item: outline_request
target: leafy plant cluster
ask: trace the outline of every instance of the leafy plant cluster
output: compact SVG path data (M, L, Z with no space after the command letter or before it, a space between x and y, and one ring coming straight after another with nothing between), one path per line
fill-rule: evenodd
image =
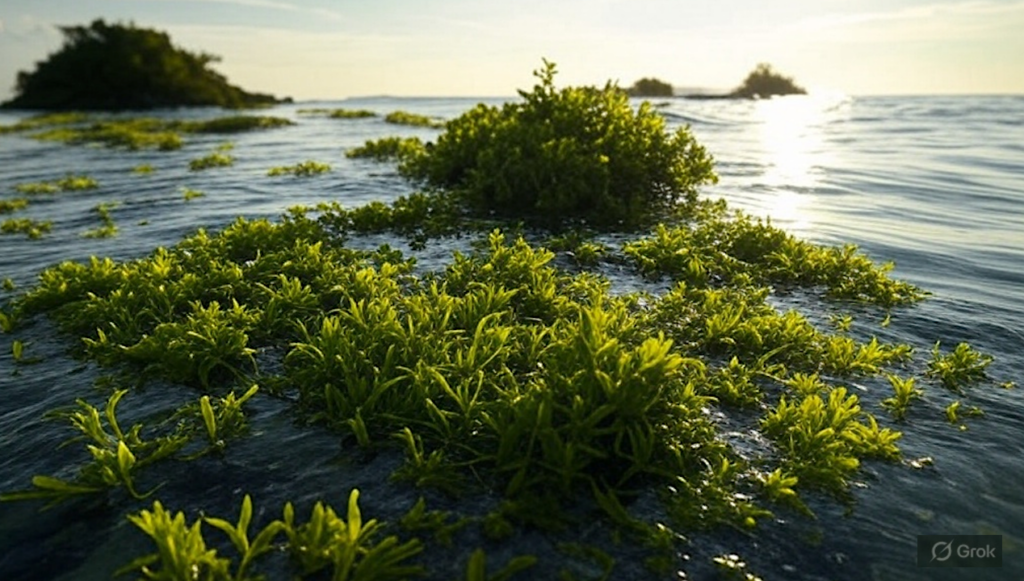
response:
M231 84L220 74L209 67L220 58L206 53L194 53L175 47L166 33L129 24L109 24L99 18L87 26L60 26L64 39L63 46L37 65L33 72L20 71L17 76L14 97L2 105L9 108L56 110L116 110L187 106L245 107L277 103L277 99L270 95L249 93Z
M644 225L678 207L695 201L697 186L715 181L711 158L685 128L667 135L664 120L645 102L635 112L625 92L610 83L603 88L588 87L557 89L554 85L555 66L545 61L544 69L534 72L540 82L530 92L520 91L522 100L497 108L481 104L445 125L446 129L431 146L402 164L403 173L426 182L429 186L454 192L466 208L477 215L516 219L547 227L561 227L580 220L599 228L629 229Z
M852 245L837 247L818 246L797 238L765 221L738 213L729 215L723 206L705 207L705 215L690 223L673 227L658 225L654 236L640 239L625 246L624 251L642 272L652 275L665 276L698 287L754 283L759 285L772 284L782 289L800 287L823 287L828 297L872 302L887 307L910 304L923 297L925 293L912 285L889 277L893 264L876 265Z
M0 223L0 233L5 234L24 234L31 239L36 239L40 238L51 230L52 226L52 221L43 221L27 218L9 218Z
M98 188L99 184L95 179L85 175L79 176L73 175L69 175L65 177L57 180L17 184L13 187L17 192L25 194L39 194L85 190Z
M445 123L429 117L404 111L394 111L385 116L384 121L387 123L420 127L437 128L444 127Z
M110 212L113 208L117 206L117 203L101 203L92 209L100 218L102 225L97 228L88 230L82 234L83 237L90 238L107 238L116 236L118 232L118 228Z
M247 427L242 407L259 389L253 385L243 396L237 397L233 391L224 397L213 400L208 396L202 396L198 405L184 406L169 419L159 423L158 428L171 423L171 428L164 427L161 435L148 439L142 437L143 424L137 422L127 432L121 428L116 412L117 406L128 390L118 390L108 398L103 412L81 399L77 400L77 410L60 414L80 435L67 441L65 445L85 440L90 460L81 466L73 479L67 480L39 474L32 479L33 489L0 494L0 501L43 499L55 504L75 497L103 493L122 486L132 497L139 499L150 496L154 491L140 493L136 486L139 471L149 465L176 457L205 429L209 444L182 459L192 459L198 456L223 449L227 440L243 434Z
M689 525L753 521L767 514L761 505L796 487L842 493L863 458L897 458L896 433L879 427L855 397L824 378L875 374L910 357L909 347L856 340L818 330L796 312L780 313L766 303L767 289L749 284L719 287L682 283L660 298L610 297L606 283L588 273L564 274L550 265L553 253L493 233L479 255L457 255L447 270L421 279L409 275L413 264L385 246L373 253L341 247L339 233L420 222L426 196L408 198L391 209L326 210L316 221L297 210L281 223L240 220L216 236L202 231L145 259L123 263L96 259L86 264L64 263L42 273L39 284L16 301L16 318L49 311L63 329L83 338L84 354L104 365L129 365L141 378L155 377L204 388L260 376L255 351L284 350L283 371L259 381L294 400L306 416L348 435L362 446L397 445L406 450L407 462L396 477L457 492L476 486L499 489L519 509L509 509L513 519L557 521L558 508L589 489L596 504L613 514L644 486L659 486L675 518ZM776 443L778 457L744 458L721 440L707 408L758 410L765 433ZM760 502L749 494L775 482ZM835 453L810 454L821 445ZM773 481L762 475L780 471Z
M289 503L284 507L282 519L274 520L263 528L250 540L249 532L253 516L253 504L248 494L243 500L237 523L214 517L203 517L189 524L183 512L173 513L156 501L151 509L129 516L129 520L152 539L158 551L138 558L120 572L138 571L144 578L177 581L200 579L211 581L240 581L263 578L249 573L260 556L284 548L302 578L328 571L330 579L360 581L405 579L423 573L422 567L406 563L423 549L421 543L415 539L402 543L394 534L381 538L383 525L375 520L364 521L358 505L359 490L351 490L346 518L339 517L331 507L317 502L306 522L296 523L294 507ZM217 549L208 547L202 525L221 531L228 539L237 559L222 556Z
M268 172L268 176L292 175L297 176L310 176L317 175L331 171L331 166L325 163L309 160L290 166L279 166L271 168Z
M0 215L12 213L22 209L28 206L28 200L24 198L17 198L9 200L0 200Z
M354 119L376 117L377 113L367 110L350 109L340 108L331 109L325 108L308 108L298 110L299 114L307 115L324 116L337 119Z

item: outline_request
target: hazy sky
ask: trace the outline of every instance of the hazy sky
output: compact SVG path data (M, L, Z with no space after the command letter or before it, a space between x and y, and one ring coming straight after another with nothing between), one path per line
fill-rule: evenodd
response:
M627 86L640 77L653 76L682 87L733 88L759 62L766 62L810 88L835 90L850 94L1024 93L1024 0L719 0L712 2L673 0L201 0L1 0L0 5L0 99L10 98L17 70L28 70L62 44L55 25L86 24L99 17L167 31L180 47L223 56L217 69L245 89L304 99L373 95L507 96L534 84L531 74L544 57L559 64L558 84L601 84L610 79Z

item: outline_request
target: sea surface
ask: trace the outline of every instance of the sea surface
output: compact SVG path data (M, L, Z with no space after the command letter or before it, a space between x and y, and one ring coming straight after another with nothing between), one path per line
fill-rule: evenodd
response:
M944 408L958 397L932 384L901 425L905 464L867 463L851 504L811 496L815 520L789 514L752 532L718 531L692 534L688 560L677 563L693 579L711 578L710 557L734 551L764 580L1024 579L1024 96L858 97L813 95L760 101L666 99L654 103L673 129L686 125L714 156L720 183L703 189L704 196L725 198L729 204L820 244L854 243L875 260L896 262L893 274L933 293L921 305L893 311L891 326L880 328L878 312L857 313L853 333L914 344L920 366L937 340L945 351L963 340L996 358L988 370L991 379L969 390L963 407L978 406L985 416L963 420L965 431L947 422ZM293 127L229 136L190 136L180 152L126 151L45 143L18 136L0 136L0 199L15 198L14 185L86 173L100 182L98 190L31 197L30 206L10 216L53 221L53 231L37 241L18 235L0 235L0 278L10 278L23 292L46 266L96 255L125 259L141 257L202 227L217 230L239 216L277 218L290 206L337 200L346 206L390 200L414 190L389 164L347 159L343 152L373 138L402 134L434 139L440 130L387 125L381 118L341 120L299 114L301 107L364 108L383 113L399 110L452 119L481 100L380 97L282 105L259 113L295 119ZM252 405L253 435L233 445L224 459L203 459L183 467L153 468L155 481L173 481L157 495L170 508L234 517L243 493L252 493L260 521L276 517L285 500L307 507L321 497L342 508L349 488L361 488L363 514L394 521L421 494L385 478L401 459L385 455L359 460L343 452L335 435L296 427L285 403L259 397ZM39 321L24 335L0 335L0 492L28 488L33 474L69 475L68 463L79 457L71 448L56 449L71 433L63 424L42 417L83 397L97 405L104 399L92 385L101 371L66 355L73 343ZM36 503L0 503L0 581L104 579L147 548L147 541L124 517L124 509L89 504L57 507L41 513ZM918 534L1002 535L1002 568L939 569L916 566ZM509 543L486 545L491 564L528 552L541 556L541 566L522 578L557 579L559 552L541 535L526 532ZM161 385L123 403L126 423L183 396L183 388ZM187 163L228 141L234 142L235 166L190 173ZM471 540L460 537L457 560L427 555L436 579L462 578ZM312 178L266 177L268 168L307 160L330 163L332 172ZM93 207L108 202L120 234L110 239L85 239L81 233L101 225ZM639 565L642 558L622 549L612 579L659 578ZM432 243L418 256L423 269L438 268L462 241ZM878 404L886 385L850 382L867 409L892 424ZM24 340L26 357L42 357L40 365L15 366L10 349L14 339ZM460 499L459 510L487 512L497 499ZM224 112L204 110L158 112L173 118L209 118ZM355 243L405 247L401 240L376 237ZM0 124L13 123L28 113L2 112ZM183 188L203 191L206 196L186 202ZM933 464L917 470L908 461L930 456ZM142 176L131 172L139 164L151 164L156 171ZM580 565L574 572L581 579L600 576ZM999 384L1013 381L1021 388L1004 390ZM584 541L591 531L571 532Z

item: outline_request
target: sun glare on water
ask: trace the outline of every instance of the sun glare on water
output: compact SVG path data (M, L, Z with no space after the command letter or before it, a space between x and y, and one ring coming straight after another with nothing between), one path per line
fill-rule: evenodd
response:
M759 141L764 155L765 171L761 179L765 191L760 210L778 224L799 233L813 232L815 220L815 190L821 186L824 178L821 168L830 166L831 154L825 143L824 131L837 110L843 109L844 97L831 95L808 95L769 99L756 102L753 114L760 127Z

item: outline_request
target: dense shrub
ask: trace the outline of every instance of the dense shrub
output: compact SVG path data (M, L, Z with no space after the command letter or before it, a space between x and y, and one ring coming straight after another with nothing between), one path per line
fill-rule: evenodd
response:
M108 110L211 105L230 107L241 107L270 104L279 101L270 95L250 93L228 83L225 77L208 67L219 58L206 53L194 53L175 47L166 33L129 24L108 24L102 20L96 20L89 25L60 27L65 42L60 49L38 64L34 72L18 72L14 98L2 105L6 107L55 110L67 109Z
M604 88L586 87L554 88L555 65L546 61L544 67L534 73L540 81L530 92L520 91L523 100L497 108L481 104L447 124L445 133L420 157L405 164L405 171L435 187L453 190L472 212L519 219L540 226L559 226L579 220L601 228L632 228L644 224L680 204L694 202L698 185L716 181L711 157L686 128L667 134L664 119L643 103L634 111L625 92L610 82Z

